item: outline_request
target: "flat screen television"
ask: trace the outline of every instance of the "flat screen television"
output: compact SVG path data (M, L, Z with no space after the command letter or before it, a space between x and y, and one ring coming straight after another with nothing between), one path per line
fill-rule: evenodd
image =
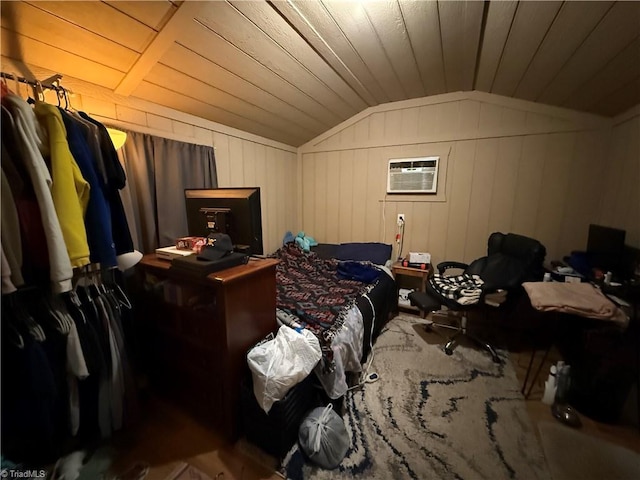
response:
M196 189L185 189L185 206L187 218L188 232L190 236L206 236L213 232L225 233L229 235L236 250L252 255L263 255L263 247L260 192L260 187L235 187L233 188Z
M599 268L616 273L620 273L623 268L623 262L625 250L625 241L626 231L621 229L592 224L589 226L587 246L587 253L591 267Z

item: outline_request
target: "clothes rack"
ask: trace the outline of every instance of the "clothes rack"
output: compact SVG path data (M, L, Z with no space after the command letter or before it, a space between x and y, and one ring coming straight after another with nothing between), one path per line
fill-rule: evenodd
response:
M22 77L15 73L0 72L2 84L2 248L2 345L2 404L0 422L3 441L3 459L31 466L51 464L75 449L84 449L107 439L115 432L132 425L138 417L137 388L129 356L132 305L124 291L117 271L117 256L134 251L119 192L125 184L126 177L105 126L85 113L71 108L59 73L41 81ZM26 101L19 92L11 91L11 81L33 87L33 94ZM58 105L45 99L45 91L56 93Z
M66 104L69 105L68 95L74 93L60 85L60 81L63 75L55 74L41 81L39 80L30 80L24 77L15 74L4 72L0 72L0 77L6 80L12 80L18 82L23 83L32 87L34 97L40 100L44 100L44 94L43 89L55 91L59 102L61 98L64 98Z
M46 79L41 81L37 80L30 80L24 77L19 76L14 74L4 72L0 72L0 77L10 80L16 81L27 84L34 88L40 87L46 89L57 91L63 90L68 92L70 91L61 87L59 83L62 78L62 75L56 74Z

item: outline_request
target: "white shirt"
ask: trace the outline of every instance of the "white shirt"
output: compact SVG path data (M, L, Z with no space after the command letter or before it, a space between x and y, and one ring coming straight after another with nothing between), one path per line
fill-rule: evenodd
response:
M72 290L72 281L73 271L51 194L52 179L41 152L44 147L43 135L32 108L21 98L13 94L9 94L4 97L6 101L13 118L25 167L29 173L41 213L41 218L46 238L50 267L50 277L54 293L66 292Z

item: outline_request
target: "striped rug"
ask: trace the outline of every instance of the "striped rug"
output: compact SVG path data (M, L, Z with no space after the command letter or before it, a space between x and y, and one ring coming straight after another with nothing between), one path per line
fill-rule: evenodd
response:
M307 460L296 445L288 454L282 463L282 473L291 480L364 478L369 479L460 479L465 480L488 479L550 479L543 454L526 411L515 373L505 352L499 352L505 362L496 365L489 355L472 347L458 346L452 356L445 355L441 349L442 339L435 334L424 334L419 317L402 314L391 321L376 342L370 372L378 372L380 380L348 393L345 399L343 416L352 445L338 468L324 471Z

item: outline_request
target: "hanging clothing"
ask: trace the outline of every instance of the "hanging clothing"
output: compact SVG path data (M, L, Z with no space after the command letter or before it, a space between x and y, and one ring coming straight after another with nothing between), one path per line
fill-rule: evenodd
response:
M72 323L71 331L67 334L66 353L66 359L67 379L69 390L69 401L71 434L75 436L78 432L80 424L80 402L78 386L78 380L84 380L89 376L89 372L85 360L81 345L78 331L75 323Z
M3 393L0 425L3 441L3 456L15 462L31 461L36 462L49 462L56 459L56 399L58 392L53 372L46 354L41 344L33 339L26 332L22 334L24 344L21 348L7 340L8 336L3 331L2 340L2 371ZM3 311L3 330L8 322Z
M105 195L109 204L111 216L113 238L117 256L134 251L132 239L119 191L126 186L126 176L123 168L119 161L116 151L106 128L102 123L96 121L83 112L79 112L79 116L97 126L99 134L100 145L106 173Z
M97 172L103 185L107 185L108 181L100 139L100 133L98 128L96 125L82 117L78 111L70 111L69 114L77 123L90 149L94 159Z
M0 189L1 203L0 207L1 215L0 224L3 249L3 258L6 253L6 260L11 269L11 280L14 285L18 287L24 285L24 279L22 275L22 248L19 222L17 208L7 179L4 170L0 170Z
M98 309L91 295L86 287L78 287L77 292L83 314L87 320L87 324L94 334L99 346L101 368L98 376L92 375L80 385L81 402L87 404L89 403L96 406L95 412L84 412L85 416L81 417L81 424L83 428L90 428L95 424L99 431L102 438L108 438L112 433L111 410L111 389L112 361L108 333L105 329L100 317Z
M96 169L96 161L83 134L79 122L75 117L60 109L60 113L67 132L67 139L70 150L83 176L90 185L90 194L85 217L85 223L91 263L100 263L102 267L111 267L116 265L116 254L111 225L111 216L109 206L105 197L103 184Z
M111 433L109 418L108 392L107 387L108 380L106 375L107 369L98 333L85 314L85 306L75 292L71 292L64 299L69 313L74 318L85 360L89 373L89 377L77 382L79 405L78 419L81 428L77 430L80 437L88 437L97 433L103 438L107 438Z
M84 215L90 195L89 186L70 151L67 141L67 133L60 113L56 107L43 102L37 102L34 109L36 115L42 127L46 131L48 140L43 151L48 151L51 171L53 182L51 190L53 200L62 231L72 267L81 267L89 264L89 249L84 221Z
M7 394L3 398L0 422L3 438L3 453L20 462L52 463L70 447L82 448L110 435L134 417L129 413L137 392L126 353L126 343L121 324L121 305L112 289L100 280L110 278L118 263L117 255L132 252L133 247L119 192L127 181L105 127L84 114L75 114L42 102L32 107L3 86L0 188L1 237L0 242L2 291L3 295L1 327L3 385ZM86 266L91 262L101 266L89 272L76 271L77 277L89 280L85 287L72 288L73 268Z
M1 254L0 275L1 273L1 291L2 295L13 293L17 290L11 278L12 270L7 259L5 255L4 248L1 244L0 246Z
M21 150L16 133L16 129L10 112L3 104L1 108L2 150L1 162L3 172L6 177L8 187L2 185L2 195L12 196L12 200L7 200L15 205L19 223L18 228L11 224L10 212L5 219L4 202L3 209L2 239L5 243L8 260L14 271L12 272L14 281L18 284L28 283L36 277L41 277L46 280L49 274L49 260L47 243L42 241L45 235L41 219L41 213L36 195L27 170L22 159ZM22 255L22 251L30 252L27 256ZM22 276L22 281L14 276Z
M73 270L56 210L51 193L53 181L40 150L43 146L42 133L34 112L26 102L16 95L8 94L2 100L11 113L16 130L16 136L19 141L21 158L28 173L37 199L43 229L48 251L52 289L56 293L71 291Z

